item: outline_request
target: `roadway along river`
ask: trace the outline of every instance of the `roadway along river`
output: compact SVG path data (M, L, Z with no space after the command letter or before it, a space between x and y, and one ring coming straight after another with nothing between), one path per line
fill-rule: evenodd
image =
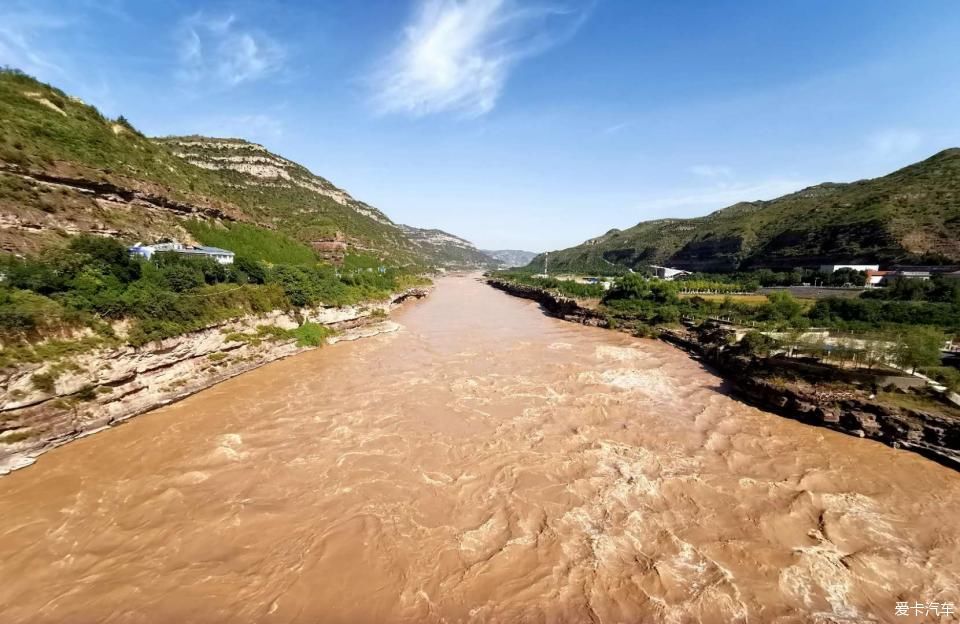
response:
M549 319L531 302L512 298L471 278L444 278L431 296L396 313L403 331L326 348L269 365L119 427L50 452L31 467L0 479L0 621L89 623L322 622L748 622L919 621L895 616L895 602L960 602L960 475L915 455L768 414L729 398L720 379L666 344Z

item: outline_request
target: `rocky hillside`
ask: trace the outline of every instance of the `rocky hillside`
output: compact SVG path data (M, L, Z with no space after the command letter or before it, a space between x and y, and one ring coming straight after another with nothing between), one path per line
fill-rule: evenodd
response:
M97 109L18 72L3 69L0 78L0 251L31 254L50 246L62 246L73 234L86 233L114 236L130 242L168 237L197 243L197 231L226 230L242 223L245 235L281 236L306 247L313 243L333 240L346 242L349 249L381 257L392 264L429 264L433 259L421 243L413 241L381 211L353 197L325 179L259 145L240 140L197 137L146 138L122 117L112 120L103 116ZM207 226L198 230L197 221Z
M657 263L690 270L717 271L757 268L789 268L838 262L865 263L960 263L960 149L953 148L880 178L843 184L824 183L769 201L742 202L700 218L651 220L621 231L615 229L574 247L549 253L550 271L616 272ZM542 271L544 256L540 254L529 266Z
M249 205L247 212L260 224L286 232L305 242L331 240L339 235L344 236L353 247L384 252L416 253L416 248L400 229L380 210L356 199L327 180L312 173L301 165L268 151L264 146L242 140L190 136L157 139L156 143L189 164L210 172L221 180L231 199Z
M495 265L494 259L476 248L471 242L438 229L423 229L405 225L399 225L401 229L407 237L417 245L421 253L434 264L448 268L482 268Z
M480 250L485 254L495 259L501 266L509 268L512 267L520 267L528 264L537 254L534 252L519 250Z

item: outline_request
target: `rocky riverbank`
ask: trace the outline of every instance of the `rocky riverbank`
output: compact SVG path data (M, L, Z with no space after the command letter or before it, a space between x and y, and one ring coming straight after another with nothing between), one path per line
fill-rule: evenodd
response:
M805 364L782 358L757 358L744 355L728 347L726 339L715 331L673 331L661 330L660 338L702 359L726 379L735 394L749 403L773 412L808 424L826 427L859 437L872 439L893 447L911 450L955 469L960 469L960 419L954 415L955 409L947 405L937 410L888 405L877 401L876 393L879 388L897 384L899 378L880 374L854 373L825 365ZM607 328L609 324L602 313L582 306L574 300L538 288L490 278L487 284L512 295L537 301L549 314L565 320Z
M581 305L575 299L567 297L539 288L497 279L487 279L487 283L491 286L514 296L533 300L539 303L543 309L553 316L566 320L592 326L607 327L608 322L604 315Z
M264 315L245 317L139 347L123 346L98 349L50 362L27 364L5 370L0 377L0 475L30 465L41 454L53 448L120 423L132 417L177 400L262 365L313 348L302 344L286 333L308 321L336 331L325 342L355 339L397 330L400 326L388 319L388 312L408 299L426 297L428 290L417 287L398 294L388 301L359 306L321 307L293 312L277 310Z

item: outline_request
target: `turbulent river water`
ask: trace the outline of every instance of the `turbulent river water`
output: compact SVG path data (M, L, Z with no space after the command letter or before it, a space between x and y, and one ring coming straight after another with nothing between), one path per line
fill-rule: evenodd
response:
M433 295L396 313L402 331L310 352L256 370L124 425L53 451L29 468L0 479L0 622L137 623L174 622L746 622L919 621L894 615L897 601L960 603L960 475L915 455L768 414L729 397L721 379L669 345L547 318L529 301L512 298L469 277L441 279Z

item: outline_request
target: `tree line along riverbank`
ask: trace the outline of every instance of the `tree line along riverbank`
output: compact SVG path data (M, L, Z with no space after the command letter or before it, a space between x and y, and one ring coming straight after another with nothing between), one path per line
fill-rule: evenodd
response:
M35 256L0 255L0 473L28 463L40 452L182 397L273 360L333 341L396 328L387 320L389 310L406 298L426 295L429 280L407 269L381 265L376 257L348 254L341 267L319 262L313 251L282 237L259 237L229 266L208 259L161 252L148 260L131 256L124 245L112 238L81 235L71 239L66 247ZM245 236L240 229L226 235Z
M691 301L678 298L676 284L626 275L605 292L595 285L506 273L489 274L487 284L513 295L538 301L547 313L570 321L624 331L640 337L657 337L686 350L722 375L736 395L749 402L780 415L917 452L946 465L960 470L960 408L949 399L956 386L933 385L900 369L926 367L927 372L939 372L940 349L947 332L932 326L884 324L870 334L862 333L856 341L844 337L833 342L821 332L813 332L811 311L818 305L796 301L787 294L775 293L752 310L741 310L755 319L751 327L718 320L730 302Z

